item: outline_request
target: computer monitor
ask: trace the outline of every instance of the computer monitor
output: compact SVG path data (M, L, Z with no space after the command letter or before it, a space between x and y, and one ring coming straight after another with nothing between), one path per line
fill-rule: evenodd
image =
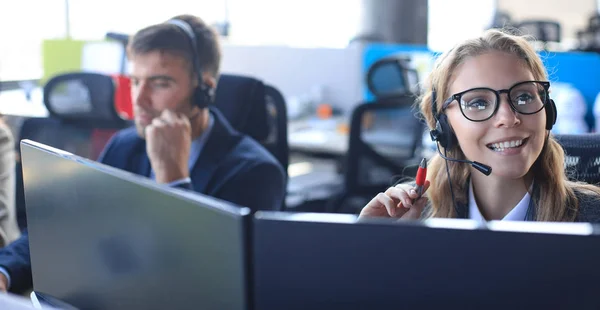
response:
M249 209L198 194L159 185L148 179L95 162L35 142L23 140L21 144L34 291L37 296L51 303L57 300L81 309L246 309L248 301L247 230L250 223Z
M257 212L253 221L254 293L255 309L475 309L600 309L600 267L600 237L592 225L513 222L493 222L484 228L469 220L434 220L402 222L382 220L358 221L354 215L330 214L296 214Z

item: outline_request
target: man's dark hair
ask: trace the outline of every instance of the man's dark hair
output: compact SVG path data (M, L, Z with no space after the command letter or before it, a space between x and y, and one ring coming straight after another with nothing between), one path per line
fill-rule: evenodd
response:
M132 36L128 43L127 52L129 57L140 54L144 54L155 51L171 53L184 57L189 63L192 70L192 51L189 39L184 31L174 24L162 23L143 28ZM210 72L214 77L218 76L220 66L221 52L217 33L200 18L190 15L180 15L172 18L184 21L191 26L196 36L197 49L198 53L197 58L200 66L203 72Z

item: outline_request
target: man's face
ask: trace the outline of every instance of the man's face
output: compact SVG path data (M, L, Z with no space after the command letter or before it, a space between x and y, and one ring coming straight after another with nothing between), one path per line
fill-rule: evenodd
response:
M172 53L157 51L152 51L147 53L134 55L131 60L132 66L131 75L131 95L134 108L135 123L138 133L141 137L145 137L145 128L152 123L153 119L159 116L165 110L169 110L186 115L190 115L192 109L191 100L192 93L196 83L193 79L190 71L189 62L184 58Z

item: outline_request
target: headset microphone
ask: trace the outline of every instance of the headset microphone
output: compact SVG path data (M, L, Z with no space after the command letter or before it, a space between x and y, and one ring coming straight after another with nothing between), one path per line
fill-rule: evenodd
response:
M440 156L445 160L457 162L470 164L471 166L487 176L491 175L492 169L490 166L477 162L478 161L463 160L452 158L447 157L443 155L439 148L439 144L437 148Z
M487 176L491 175L492 169L490 166L474 161L451 158L445 156L440 149L440 144L446 150L454 148L458 143L457 139L448 121L446 114L437 114L436 96L436 92L434 88L432 91L432 112L437 125L430 132L431 139L436 143L438 152L443 159L451 161L470 164L471 166Z

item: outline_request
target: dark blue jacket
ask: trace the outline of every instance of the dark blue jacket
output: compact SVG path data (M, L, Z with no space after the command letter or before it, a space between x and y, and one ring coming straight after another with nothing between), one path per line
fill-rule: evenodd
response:
M280 210L283 205L286 192L286 174L277 160L256 141L234 130L221 113L216 110L210 109L214 119L214 125L197 161L191 170L190 175L192 183L187 185L188 189L250 208L253 212L259 210ZM146 152L145 140L139 137L135 128L130 128L117 133L108 143L100 157L102 163L140 175L149 177L151 169L150 162Z

